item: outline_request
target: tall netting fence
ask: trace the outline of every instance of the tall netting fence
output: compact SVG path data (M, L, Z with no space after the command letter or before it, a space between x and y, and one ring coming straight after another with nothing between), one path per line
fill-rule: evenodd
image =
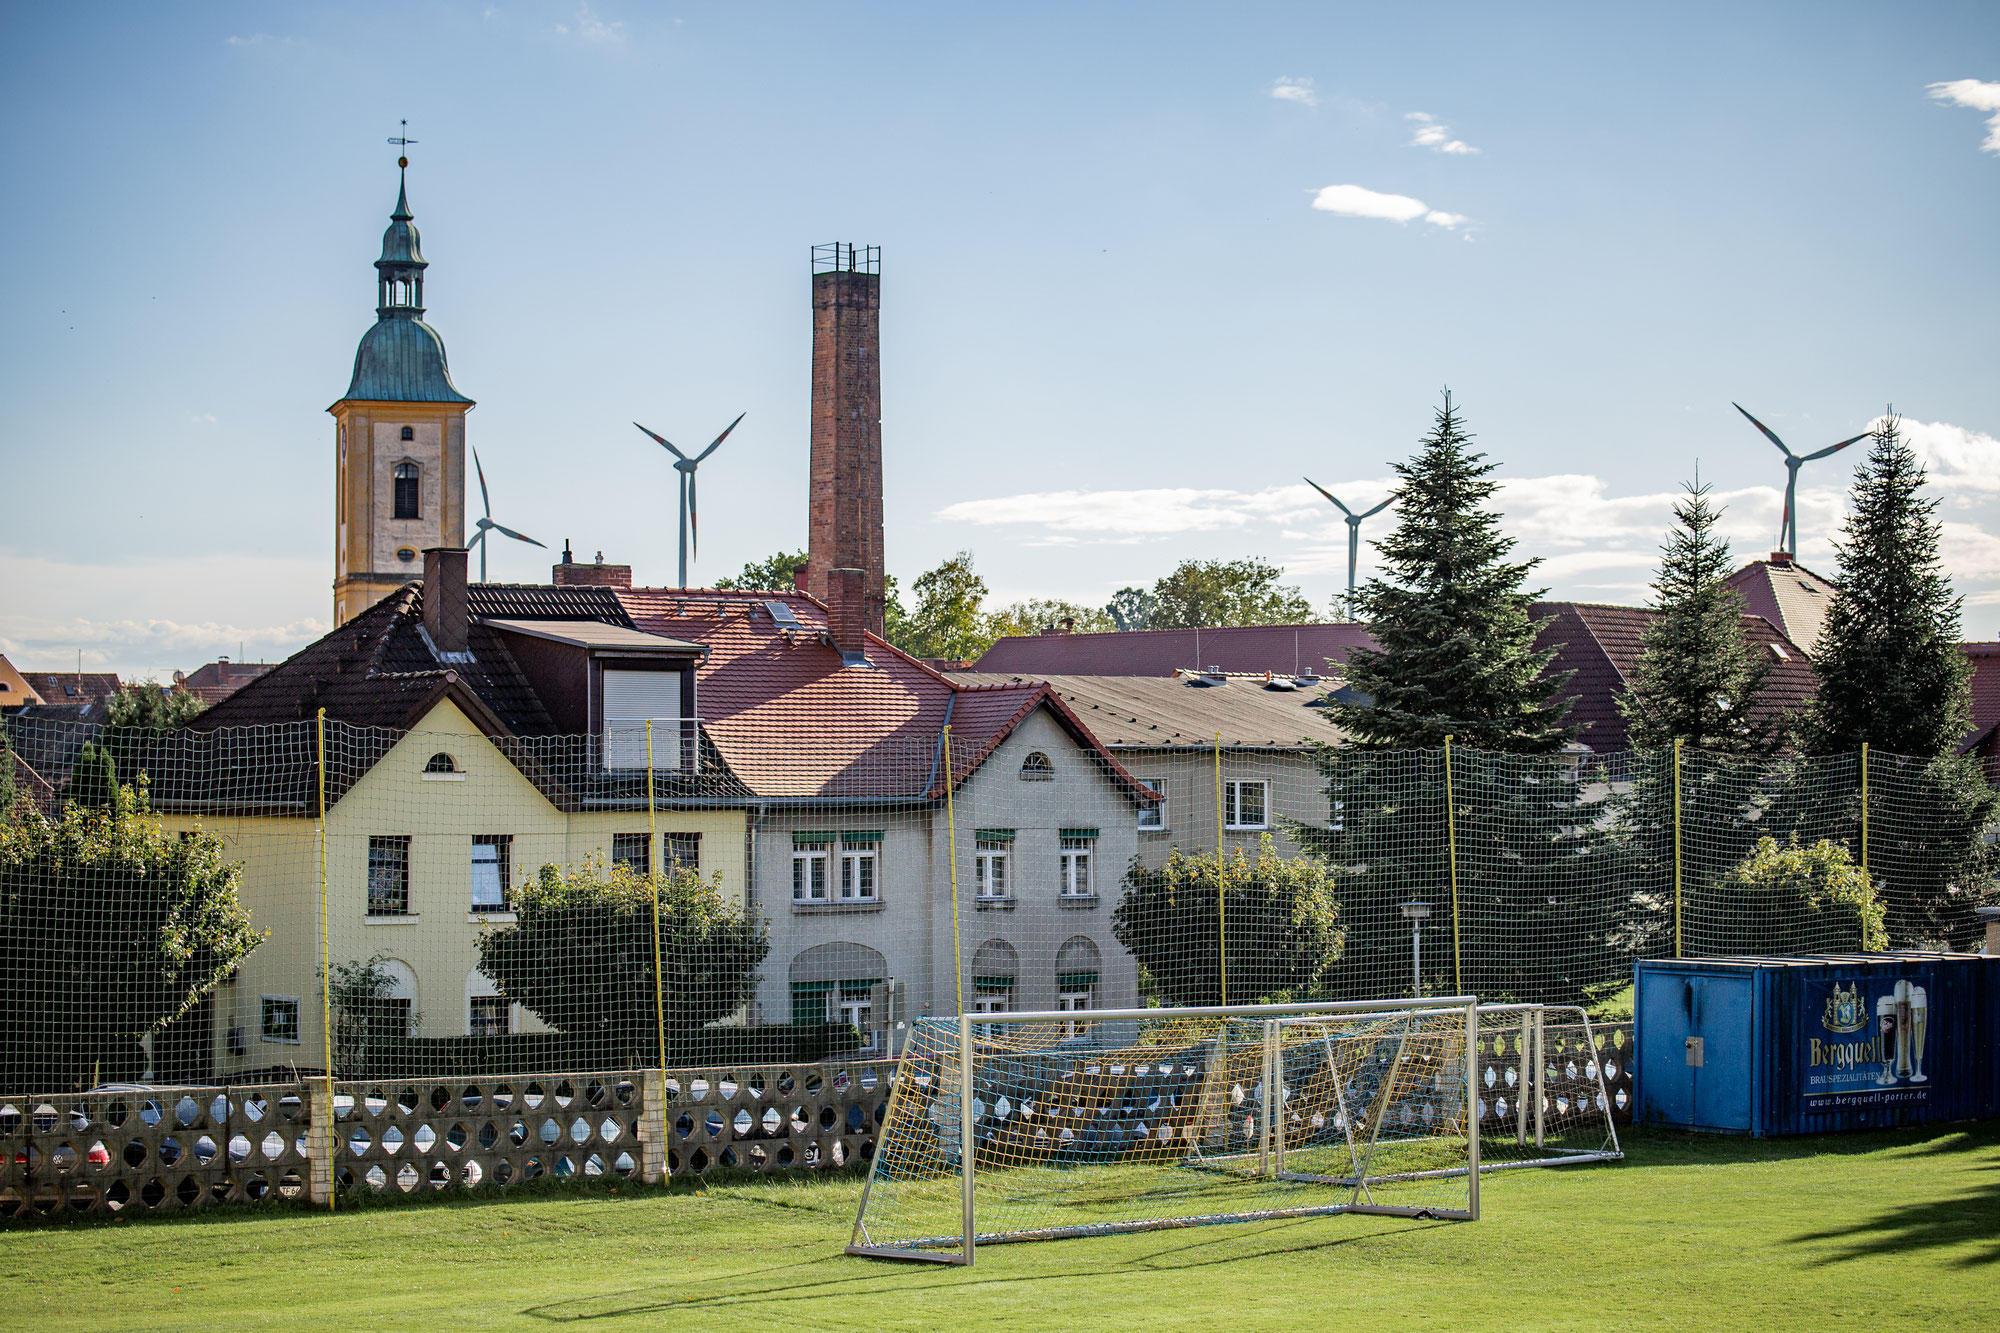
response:
M133 1164L142 1195L250 1198L292 1179L304 1193L503 1181L541 1174L839 1166L872 1153L901 1056L922 1017L1475 994L1488 1003L1614 1006L1637 957L1976 945L1974 906L1987 890L1994 797L1969 762L1856 755L1753 761L1689 751L1540 759L1463 750L1380 753L1306 745L1096 748L1050 709L987 718L973 690L951 724L850 737L839 728L764 734L733 720L666 719L589 735L495 736L472 717L434 708L424 731L365 728L313 717L278 726L157 733L7 717L0 797L0 1137L15 1207L69 1169L78 1188ZM1501 1080L1518 1052L1501 1031L1482 1057Z

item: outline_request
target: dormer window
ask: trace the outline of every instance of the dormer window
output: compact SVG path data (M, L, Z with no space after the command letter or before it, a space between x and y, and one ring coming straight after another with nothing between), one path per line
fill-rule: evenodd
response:
M406 425L401 428L400 439L405 442L410 442L414 441L414 430L412 426Z
M1031 752L1023 762L1020 772L1021 779L1025 781L1052 781L1054 774L1053 764L1047 755L1041 752Z
M396 465L393 472L393 518L398 519L416 519L420 517L420 467L415 463L406 461Z
M682 672L671 670L658 671L605 669L602 676L602 702L604 733L604 765L607 770L645 770L649 765L647 725L651 721L650 766L657 770L680 769Z
M425 766L424 773L432 775L454 774L460 771L454 758L449 753L439 752L432 755Z

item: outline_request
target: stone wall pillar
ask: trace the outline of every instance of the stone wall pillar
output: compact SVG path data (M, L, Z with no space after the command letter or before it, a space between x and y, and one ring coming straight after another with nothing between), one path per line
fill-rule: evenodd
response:
M335 1189L333 1157L338 1138L334 1107L327 1082L322 1079L305 1083L305 1098L308 1108L308 1127L305 1136L305 1154L308 1164L306 1199L311 1203L325 1205L333 1196Z
M665 1075L661 1070L655 1069L643 1074L638 1081L641 1092L641 1105L638 1120L638 1136L640 1143L640 1179L647 1183L656 1184L664 1182L668 1175L668 1128L666 1119L668 1100Z

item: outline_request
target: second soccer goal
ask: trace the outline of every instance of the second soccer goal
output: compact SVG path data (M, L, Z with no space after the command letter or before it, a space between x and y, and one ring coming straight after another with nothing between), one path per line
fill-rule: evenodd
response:
M1474 1074L1480 1021L1473 997L1441 999L1086 1012L988 1014L918 1020L907 1043L848 1252L969 1264L978 1245L1344 1212L1472 1220L1478 1216L1480 1103Z

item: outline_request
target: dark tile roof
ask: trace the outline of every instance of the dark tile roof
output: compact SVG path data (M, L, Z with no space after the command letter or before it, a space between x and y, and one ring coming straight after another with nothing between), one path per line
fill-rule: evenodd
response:
M277 664L221 661L206 664L189 673L177 674L175 686L184 689L211 705L221 702L249 682L269 672Z
M116 695L122 685L117 673L41 672L20 672L23 677L46 704L54 705L99 702Z
M1102 675L1171 677L1181 669L1252 673L1327 672L1329 664L1342 664L1353 649L1372 643L1364 626L1353 623L1320 624L1013 636L997 640L973 665L974 672L1034 677Z
M10 714L0 721L8 735L11 749L41 780L57 789L66 783L77 753L100 733L105 707L102 703L29 705Z
M1115 749L1209 747L1219 731L1226 747L1297 747L1309 737L1331 743L1340 735L1328 722L1320 703L1330 682L1290 689L1270 688L1264 677L1228 677L1220 684L1203 684L1195 677L1068 675L1043 678L1105 744ZM1022 683L1031 677L972 674L952 678L991 683ZM1289 685L1291 677L1277 677L1276 682Z

